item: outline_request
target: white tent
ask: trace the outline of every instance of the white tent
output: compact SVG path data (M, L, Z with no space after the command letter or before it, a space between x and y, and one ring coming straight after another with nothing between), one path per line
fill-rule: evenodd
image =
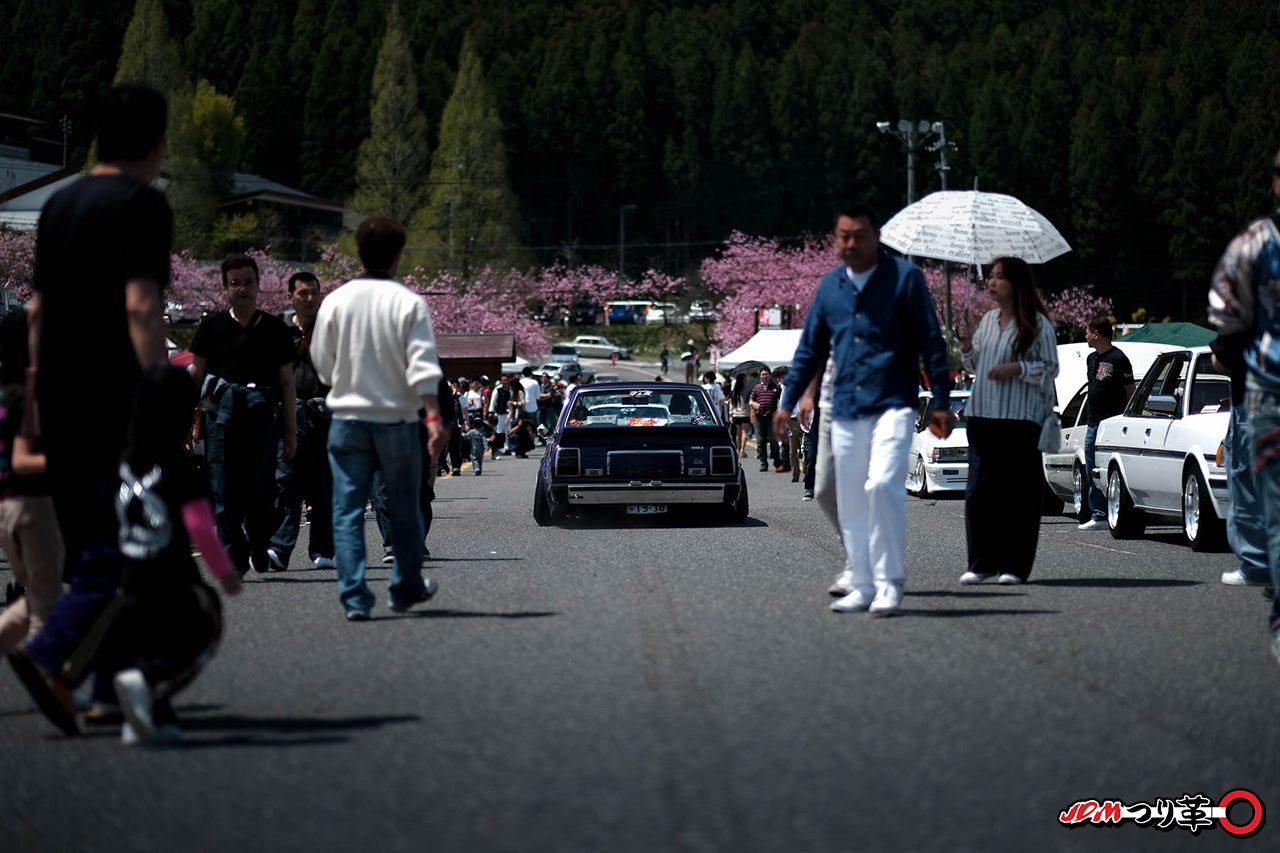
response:
M736 349L721 356L716 366L717 371L727 374L739 364L753 360L762 362L772 368L790 365L802 333L798 330L762 330Z

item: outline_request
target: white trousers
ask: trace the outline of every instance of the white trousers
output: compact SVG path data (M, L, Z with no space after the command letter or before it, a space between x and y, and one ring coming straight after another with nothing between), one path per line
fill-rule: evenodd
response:
M916 416L912 408L896 408L865 418L832 421L831 440L836 482L837 510L853 588L868 593L890 582L902 583L906 535L906 474L908 453Z

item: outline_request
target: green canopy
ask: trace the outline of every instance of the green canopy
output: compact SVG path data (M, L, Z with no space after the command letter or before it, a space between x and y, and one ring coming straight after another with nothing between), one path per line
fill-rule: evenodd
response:
M1210 329L1188 322L1150 323L1115 340L1116 343L1142 342L1167 344L1187 347L1208 345L1215 339L1216 333Z

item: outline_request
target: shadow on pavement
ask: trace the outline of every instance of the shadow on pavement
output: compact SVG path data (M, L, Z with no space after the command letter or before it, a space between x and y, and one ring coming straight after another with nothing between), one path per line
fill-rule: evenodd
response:
M1089 578L1062 578L1038 579L1033 577L1028 583L1036 586L1059 587L1120 588L1143 588L1184 587L1202 585L1201 581L1153 578L1123 578L1111 577Z
M996 609L990 608L958 609L902 609L898 611L898 615L905 616L917 616L947 618L981 616L1016 615L1058 615L1061 611L1054 610L1022 609Z
M394 715L327 718L307 717L251 717L232 714L202 716L180 715L180 724L187 738L173 748L185 749L233 746L308 746L349 741L347 734L355 731L381 728L388 725L416 723L422 721L419 715ZM205 737L206 734L218 735L226 732L225 736Z
M397 614L371 617L370 621L384 621L400 619L464 619L483 618L517 620L523 619L542 618L560 616L559 612L547 611L507 612L509 613L493 612L462 611L445 609L428 609Z
M959 598L1006 597L1025 597L1028 593L1022 592L1014 592L994 591L936 590L916 591L908 590L903 594L907 597L955 597Z

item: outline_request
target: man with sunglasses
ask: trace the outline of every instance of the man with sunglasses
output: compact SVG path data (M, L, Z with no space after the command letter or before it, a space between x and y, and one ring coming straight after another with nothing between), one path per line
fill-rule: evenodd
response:
M1254 453L1252 469L1260 519L1265 530L1265 551L1273 586L1280 580L1280 206L1268 216L1254 221L1231 241L1213 273L1209 295L1209 320L1220 333L1214 344L1215 357L1228 366L1238 359L1246 368L1244 404L1249 442L1245 447ZM1269 620L1271 654L1280 664L1280 603L1274 597ZM1269 172L1273 194L1280 200L1280 151L1276 153Z

